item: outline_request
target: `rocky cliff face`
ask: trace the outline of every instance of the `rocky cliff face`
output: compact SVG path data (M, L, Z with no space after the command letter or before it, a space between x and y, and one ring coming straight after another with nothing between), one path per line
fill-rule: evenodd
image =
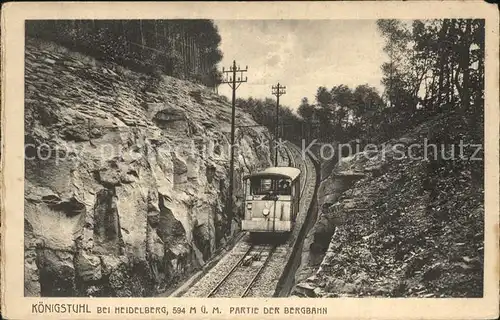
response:
M460 158L458 149L460 141L479 145L482 141L482 123L466 122L461 114L451 112L431 119L399 138L388 141L376 150L366 151L342 158L331 172L324 179L318 192L319 218L310 235L310 254L303 259L304 267L294 291L296 295L327 297L352 296L421 297L482 297L484 206L483 164L481 151L474 155L476 147L464 148L464 158Z
M150 296L162 291L203 264L216 248L224 244L229 223L225 206L228 183L229 138L231 109L226 100L208 91L204 87L170 77L139 74L113 64L102 63L53 44L28 39L26 45L25 86L25 140L26 146L25 175L25 295L31 296ZM238 207L241 194L241 175L269 164L268 135L264 129L257 127L237 129L235 212ZM250 116L237 109L236 125L255 125Z

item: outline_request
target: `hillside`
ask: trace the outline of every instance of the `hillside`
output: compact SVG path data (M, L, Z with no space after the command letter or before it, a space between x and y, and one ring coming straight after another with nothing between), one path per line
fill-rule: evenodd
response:
M399 138L388 141L377 150L361 152L341 159L335 166L324 162L323 167L334 168L324 171L318 197L319 217L306 242L302 269L297 278L300 283L295 287L295 295L303 296L336 297L340 296L431 297L482 297L484 210L484 162L473 157L483 159L483 150L474 155L476 147L464 147L463 156L468 159L460 159L459 143L474 144L483 142L483 119L478 119L475 123L470 119L464 120L463 115L454 110L434 116ZM428 146L427 161L424 156L424 142L426 138ZM436 154L431 144L439 146ZM417 145L409 154L410 145Z
M25 178L25 295L33 296L150 296L167 289L202 265L231 235L225 232L229 223L225 211L228 183L230 118L232 109L225 99L212 93L203 86L161 75L152 76L131 71L112 63L103 63L55 44L27 38L25 76L25 141L26 145ZM269 151L262 143L268 139L267 131L258 127L237 129L236 182L249 171L269 164ZM237 109L237 125L256 125L250 116ZM237 184L235 193L237 206L242 187Z

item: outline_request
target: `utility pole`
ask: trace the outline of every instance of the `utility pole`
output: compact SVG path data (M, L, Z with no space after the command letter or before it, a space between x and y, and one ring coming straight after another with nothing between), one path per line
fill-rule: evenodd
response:
M281 86L279 82L276 86L272 86L272 94L276 96L277 98L276 111L275 132L274 141L275 139L275 151L274 166L278 166L278 147L277 149L278 141L278 125L279 101L279 97L284 94L286 94L286 86Z
M229 178L229 195L228 199L229 217L229 226L228 230L231 231L231 225L233 217L233 198L234 176L234 163L235 131L235 107L236 91L242 83L247 82L247 77L243 78L243 73L248 71L248 65L245 69L241 69L238 65L238 68L235 61L233 61L233 65L228 70L222 69L223 77L221 83L227 83L231 87L232 91L232 106L231 129L230 161Z
M306 146L307 144L307 137L305 135L304 127L304 123L302 120L301 125L301 147L302 145L302 141L305 141Z

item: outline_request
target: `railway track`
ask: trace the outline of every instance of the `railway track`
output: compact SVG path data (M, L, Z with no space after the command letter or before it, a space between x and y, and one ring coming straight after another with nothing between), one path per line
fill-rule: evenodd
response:
M298 223L294 229L286 242L275 247L273 254L266 263L266 265L256 277L251 286L246 292L245 297L259 297L274 296L276 293L276 281L281 278L283 265L286 260L291 248L291 244L301 228L301 223ZM300 149L289 142L285 148L288 159L288 165L294 167L301 169L301 199L300 210L305 213L309 208L312 195L310 190L315 188L314 169L309 168L312 164L309 159L302 159Z
M266 267L277 247L277 244L265 244L257 245L251 244L247 251L216 285L215 285L205 297L245 297L251 293L254 285L261 274ZM278 164L296 167L296 160L289 148L285 147L286 160L282 153ZM303 193L304 187L301 188ZM282 163L286 161L288 163Z
M297 164L296 157L300 157L300 150L294 145L290 143L289 143L285 150L287 154L287 156L289 160L288 166L299 168L301 171L301 201L302 201L305 191L307 182L310 180L309 171L307 163L306 164L307 160L300 161L300 165L297 166ZM294 157L293 153L297 153L298 154ZM292 153L291 149L295 150Z
M263 246L252 245L245 254L234 266L217 284L208 294L207 297L245 297L248 293L258 276L266 266L276 247L276 246L261 245Z
M248 235L235 245L234 249L230 252L200 280L182 295L189 297L257 297L274 296L277 283L283 272L283 267L290 253L291 245L301 226L302 222L298 224L284 243L269 243L259 244L253 243ZM301 170L301 195L300 212L307 212L310 204L312 195L311 190L315 188L314 169L310 159L301 159L300 148L288 142L278 160L278 165L296 167Z
M288 166L295 167L296 165L295 159L292 155L290 150L287 146L287 148L285 148L285 151L287 155L288 161Z

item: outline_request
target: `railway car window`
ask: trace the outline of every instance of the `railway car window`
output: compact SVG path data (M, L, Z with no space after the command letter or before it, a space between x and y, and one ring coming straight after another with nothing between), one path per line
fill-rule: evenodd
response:
M281 179L271 178L256 178L251 180L250 185L250 191L252 195L268 195L272 194L277 195L292 195L292 189L293 185L291 180L286 178Z
M282 195L290 195L291 193L291 181L288 179L281 179L278 181L278 185L277 194Z
M252 180L251 185L251 191L252 195L265 195L270 193L273 189L272 184L273 186L272 179L268 178L270 179L258 179Z

